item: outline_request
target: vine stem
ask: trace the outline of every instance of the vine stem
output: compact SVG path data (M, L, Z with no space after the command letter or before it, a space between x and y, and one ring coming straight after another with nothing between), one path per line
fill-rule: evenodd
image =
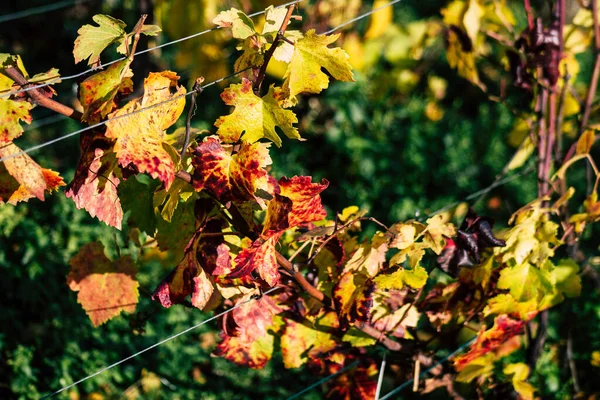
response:
M82 115L79 111L73 109L46 96L43 92L38 89L30 89L27 93L28 97L36 103L41 106L71 118L77 121L81 121ZM22 88L26 88L31 85L18 68L11 66L5 69L5 73Z
M255 94L260 97L260 93L262 84L265 77L267 67L270 60L273 54L280 42L284 39L284 35L293 13L296 4L291 4L288 9L286 15L278 32L271 46L265 55L263 63L261 66L256 79L253 86L253 90Z

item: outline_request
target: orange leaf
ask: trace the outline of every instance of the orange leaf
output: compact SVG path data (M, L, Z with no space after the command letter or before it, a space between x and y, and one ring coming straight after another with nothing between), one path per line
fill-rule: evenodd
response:
M277 233L265 240L259 238L248 248L241 251L235 259L236 265L229 277L236 278L250 274L252 271L257 270L261 278L271 286L274 286L279 283L280 277L278 270L278 265L276 257L277 251L275 246L283 233Z
M523 321L511 319L507 315L503 314L496 317L493 327L487 331L483 327L476 340L471 347L469 351L465 354L456 358L454 364L457 371L461 371L474 360L490 352L498 349L506 342L510 339L522 333L525 322Z
M247 302L232 311L232 318L237 328L234 336L223 332L221 336L224 340L216 347L215 354L235 363L253 368L262 368L272 356L274 347L274 337L268 331L275 329L273 316L282 312L270 296L264 296L255 301L249 301L253 294L249 293L237 300L237 304Z
M6 160L0 165L0 204L7 203L14 205L21 201L27 201L36 196L39 200L44 201L44 193L56 190L61 186L65 185L61 177L55 172L41 167L26 154L18 154L22 151L16 145L10 143L0 147L0 157L14 156Z
M255 192L259 189L265 191L269 190L267 173L264 168L272 163L268 150L269 144L262 143L242 144L239 152L233 154L222 146L218 139L209 136L196 148L195 155L192 161L195 169L193 183L196 190L207 190L222 202L255 200L262 204L263 200L255 196Z
M108 149L111 145L102 133L94 135L82 135L81 140L82 155L73 180L69 185L65 193L66 197L72 198L78 209L84 208L89 214L110 226L121 229L123 214L120 200L117 193L117 189L120 182L120 172L116 164L113 153Z
M93 242L83 246L70 262L71 270L67 277L67 282L71 290L78 292L78 301L86 312L94 326L98 326L118 315L123 311L134 312L137 304L139 295L138 290L139 285L135 277L137 269L131 257L126 256L112 262L105 256L103 243Z

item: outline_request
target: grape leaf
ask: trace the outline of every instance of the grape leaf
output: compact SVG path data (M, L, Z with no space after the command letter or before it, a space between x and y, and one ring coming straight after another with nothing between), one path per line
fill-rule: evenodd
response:
M277 233L265 240L260 238L255 241L251 247L242 250L235 259L236 266L228 277L235 278L247 275L254 270L258 271L260 277L272 287L279 283L280 277L278 270L279 266L276 257L277 251L275 247L282 233Z
M232 311L232 317L237 328L234 336L222 333L223 341L216 347L215 354L235 363L241 365L256 369L264 367L272 356L274 347L274 337L272 333L279 330L281 323L280 317L277 321L274 317L282 311L268 295L254 301L249 301L254 294L248 293L237 300L236 304L246 303Z
M427 281L428 275L426 270L418 264L415 268L410 270L402 268L399 269L390 274L381 274L375 277L374 280L375 285L380 289L388 289L399 290L406 286L408 286L414 289L419 289L424 286Z
M178 76L174 72L165 71L160 73L150 73L144 82L144 94L142 98L133 100L123 107L112 113L106 125L106 136L116 140L114 147L120 165L126 167L132 162L141 173L147 173L154 178L160 179L168 190L175 177L175 165L169 153L165 148L165 130L176 122L185 107L185 88L177 85ZM126 117L121 117L133 112L160 103L159 105ZM175 89L175 93L171 93L171 89ZM113 119L117 117L123 118Z
M375 301L376 296L374 296L374 304L371 313L371 319L374 323L373 326L381 332L388 332L393 336L400 338L411 338L410 333L405 329L408 327L416 327L419 321L421 315L412 304L405 304L395 310L388 306L384 306L382 301Z
M170 223L174 213L181 201L185 202L195 193L192 185L182 180L175 180L169 189L165 189L155 192L153 201L156 212L166 221Z
M269 202L263 230L263 234L273 231L279 231L283 229L295 227L306 223L320 220L326 217L326 211L321 203L320 193L328 187L329 183L325 178L319 183L312 183L312 178L309 176L295 176L291 178L283 177L279 180L279 194L274 199ZM283 198L291 200L291 208L283 204L288 202Z
M213 20L212 22L217 25L224 28L232 28L233 37L239 39L245 39L257 33L256 32L253 22L245 13L235 8L231 8L218 14Z
M29 111L35 106L31 103L23 100L19 101L6 98L0 98L0 145L9 143L23 133L23 129L20 124L20 120L30 125L32 121L32 117ZM0 54L0 72L7 67L22 67L22 62L19 56L15 56L8 54ZM10 90L14 82L11 78L0 73L0 91L4 92Z
M388 238L382 232L377 232L372 238L370 243L361 244L344 267L344 272L351 271L366 272L369 276L373 277L377 275L383 266L383 264L386 260L386 253L388 249Z
M513 337L522 334L525 322L512 319L505 315L501 315L496 317L492 328L486 331L484 326L479 333L477 339L471 346L468 352L455 358L454 364L457 371L461 371L476 359L490 352L494 351L507 341Z
M126 256L112 262L107 258L104 252L104 246L99 242L93 242L83 246L75 256L70 260L71 270L67 277L67 282L71 290L78 292L78 301L86 312L94 326L99 326L124 311L131 313L135 311L138 300L138 283L135 277L137 269L131 257Z
M121 183L118 187L118 195L124 212L129 212L128 226L134 226L151 236L154 236L156 225L156 221L153 204L153 194L157 184L156 180L148 183L143 183L138 177L134 176ZM140 177L147 178L145 175Z
M513 375L512 380L513 386L515 390L519 395L519 398L525 400L532 400L535 398L534 394L536 390L531 384L527 382L530 370L528 365L524 363L512 363L514 364L509 364L504 367L503 373L507 375Z
M539 296L553 291L553 287L550 276L547 272L528 263L524 263L503 269L500 274L497 287L500 289L509 289L512 296L519 302L525 302L532 299L538 299Z
M267 94L261 98L254 94L251 81L244 78L241 84L233 84L222 93L221 97L226 104L235 107L234 111L229 115L221 117L214 123L218 129L217 133L224 142L231 143L237 142L241 136L243 142L253 143L264 137L274 142L279 148L283 144L275 130L278 126L289 139L301 139L298 130L292 125L299 122L292 111L282 109L278 102L279 90L271 86Z
M196 229L196 224L194 210L195 199L191 199L186 202L179 205L175 211L170 222L165 221L161 218L156 218L156 228L157 232L155 236L158 243L159 248L164 251L171 251L175 259L182 259L185 250Z
M123 21L119 20L107 15L99 14L91 17L99 26L85 25L78 30L78 36L75 42L73 53L75 60L75 64L89 58L88 65L92 66L98 63L100 59L100 54L109 46L114 43L121 43L125 40L126 34L124 29L126 25ZM124 49L119 47L121 54L125 54Z
M297 103L296 95L304 92L319 93L329 85L329 78L321 69L325 69L334 78L341 81L354 81L348 54L340 48L328 48L327 46L338 39L339 34L329 36L316 34L314 29L310 29L304 36L295 42L294 51L287 69L283 86L283 90L285 97L284 106L288 107Z
M196 254L197 245L195 243L187 248L183 259L171 273L161 282L152 295L152 299L158 301L163 307L168 308L174 304L182 304L188 296L191 295L191 302L193 306L201 310L206 306L214 291L214 284L202 267L199 265Z
M116 106L114 99L117 94L122 95L127 95L133 91L133 82L129 79L134 75L129 67L132 60L126 59L111 65L105 70L91 76L81 83L79 89L79 100L84 110L82 121L92 124L98 123L108 115Z
M0 147L0 158L13 156L0 164L0 204L7 203L15 205L19 202L28 200L35 197L44 202L44 192L50 193L65 185L59 174L51 170L42 168L26 154L18 154L22 151L11 142Z
M335 378L327 395L328 399L361 400L367 400L374 399L376 395L377 383L376 379L379 371L377 364L371 358L361 359L361 363L355 368ZM335 370L330 373L337 372Z
M368 275L357 273L352 270L341 275L339 280L334 288L333 297L336 309L341 317L345 318L348 322L352 322L356 320L364 321L368 320L373 302L371 295L375 289L373 282Z
M374 345L377 343L377 340L371 336L361 331L354 327L351 327L344 335L341 341L349 343L353 347L366 347Z
M121 181L120 172L114 154L111 150L111 143L102 133L91 135L82 135L80 140L82 152L73 181L69 185L65 193L67 198L72 198L78 209L85 208L92 217L97 217L100 221L121 230L123 214L120 200L117 193L117 189Z
M281 348L283 360L285 368L298 368L307 362L308 358L317 358L323 354L328 353L339 346L339 340L337 340L334 334L339 327L339 321L335 312L329 311L320 316L307 318L305 323L300 323L288 318L284 318L285 328L281 335Z
M537 298L533 298L527 301L518 302L514 297L509 294L500 294L488 300L487 304L484 310L484 315L487 316L493 314L499 315L502 314L507 314L511 317L520 319L524 321L528 321L534 318L538 313L539 302Z
M243 143L239 151L234 154L224 148L216 138L208 136L198 147L195 151L195 156L192 161L194 168L193 186L197 191L206 190L222 202L255 200L264 205L264 201L255 195L257 190L268 191L267 173L264 168L272 163L268 150L269 144L259 143L249 144Z

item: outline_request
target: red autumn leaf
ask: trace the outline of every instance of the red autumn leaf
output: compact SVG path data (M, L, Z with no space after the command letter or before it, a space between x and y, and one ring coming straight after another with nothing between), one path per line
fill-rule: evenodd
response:
M227 274L231 271L232 261L230 253L229 255L230 247L226 244L224 236L204 236L204 234L218 233L222 231L222 221L216 219L208 221L200 233L197 246L196 255L198 262L207 273L211 275L222 275Z
M177 85L178 76L174 72L164 71L160 73L150 73L144 82L144 94L142 98L133 100L120 109L112 113L106 125L106 136L116 140L114 147L120 165L126 167L130 164L135 165L140 172L147 173L154 178L160 179L168 190L175 177L175 165L169 153L165 148L169 146L165 141L165 130L174 124L182 113L185 106L185 88Z
M262 204L263 200L255 196L257 190L267 191L269 188L267 171L263 168L272 163L268 150L270 144L260 143L249 144L243 143L239 151L233 155L232 150L226 150L216 137L208 137L197 148L192 162L195 169L193 183L196 190L207 190L222 202L255 200Z
M201 309L205 307L214 291L214 286L212 281L203 268L199 265L196 250L198 245L194 237L192 244L187 248L183 259L171 273L161 282L152 295L152 299L157 301L163 306L167 308L174 304L180 304L184 302L189 295L191 295L191 302L194 307Z
M265 240L261 238L257 239L250 247L241 251L235 259L236 266L228 277L233 278L238 278L250 274L253 270L257 270L261 278L271 286L274 286L279 283L280 277L278 270L278 265L276 257L277 252L276 245L282 233L277 233Z
M476 340L473 344L468 352L463 355L456 358L454 364L457 371L461 371L474 360L490 352L498 349L506 342L515 336L520 335L523 331L525 321L511 319L507 315L503 314L496 317L493 327L486 331L485 327L480 331Z
M124 256L112 263L104 254L104 246L97 241L83 246L70 262L71 270L67 277L67 282L72 290L78 292L78 300L90 318L94 326L98 326L121 313L121 311L134 312L137 304L139 295L138 290L139 285L135 277L137 268L130 256Z
M269 204L266 218L263 233L274 230L277 231L282 230L284 226L288 228L295 227L310 222L321 220L326 217L326 212L321 203L320 193L328 187L329 183L327 180L323 179L321 183L312 183L312 178L308 176L295 176L291 178L282 177L279 181L279 194ZM289 199L292 203L291 209L287 213L288 206L280 204L283 202L282 197Z
M326 398L338 400L370 400L375 398L377 385L378 367L374 360L370 359L364 359L358 366L343 374L339 375L334 379ZM331 373L334 373L343 367L337 365Z
M229 335L224 332L220 335L224 340L216 347L215 354L235 363L252 368L262 368L272 357L274 346L274 336L269 332L279 329L273 317L282 311L268 295L254 301L249 301L254 294L249 293L237 300L237 304L245 303L231 312L233 321L237 327L234 335Z
M0 147L0 158L13 156L0 164L0 204L6 202L10 204L15 205L19 202L28 200L35 197L44 202L44 192L51 192L65 185L61 177L56 172L43 168L34 161L26 154L18 154L22 151L16 145L10 143Z
M100 133L95 135L82 135L81 140L82 155L73 180L69 185L65 193L66 197L72 198L78 209L84 208L92 217L96 217L108 225L121 230L123 214L120 200L117 193L117 188L120 182L118 175L120 175L114 156L110 151L111 143Z

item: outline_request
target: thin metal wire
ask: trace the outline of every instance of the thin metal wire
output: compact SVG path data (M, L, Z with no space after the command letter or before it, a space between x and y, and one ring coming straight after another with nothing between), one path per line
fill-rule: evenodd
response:
M250 302L255 300L255 298L251 298L234 306L201 322L178 333L160 341L142 350L108 366L103 368L88 376L43 397L42 399L50 398L66 390L79 384L100 374L121 364L142 354L163 344L189 332L234 310ZM275 287L263 293L263 297L279 288Z
M451 203L429 214L428 217L430 217L450 209L458 205L463 202L467 202L471 200L476 199L486 194L495 188L502 186L508 183L521 177L529 174L535 170L535 165L531 165L530 167L524 169L519 172L514 174L495 181L487 187L480 190L469 195L462 200Z
M381 390L386 364L386 360L387 352L383 352L383 357L380 368L377 385L375 397L375 400L379 400L380 396Z
M24 129L23 132L26 132L32 130L61 121L68 119L69 118L61 114L55 114L35 121Z
M384 5L370 11L357 17L347 21L336 27L331 29L330 30L323 33L323 34L327 35L332 33L344 27L357 21L373 14L383 9L393 5L400 2L402 0L394 0Z
M33 146L14 154L0 158L0 162L2 162L15 157L32 152L41 148L46 147L63 140L98 127L105 125L109 122L128 117L148 110L181 98L186 97L196 92L193 90L186 93L146 107L141 108L133 112L108 119L67 134L37 145ZM251 68L246 68L211 82L201 87L202 90L246 71Z
M451 353L447 356L438 361L426 370L419 375L419 379L423 378L426 375L438 366L443 364L451 358L462 352L476 340L477 336L476 336L470 340ZM413 379L410 379L405 382L396 388L391 391L379 400L386 400L390 398L408 386L413 383Z
M314 388L327 381L347 371L355 366L360 362L357 361L343 368L335 373L324 378L306 388L290 397L286 399L288 400L292 400L297 398L308 392Z
M11 21L25 18L31 16L45 13L68 7L86 3L92 1L98 1L96 0L67 0L54 3L36 7L34 7L24 10L0 16L0 23L3 23Z
M177 99L195 93L193 90L183 95L174 97L168 100L143 108L139 109L134 112L109 119L67 134L49 141L29 148L21 151L21 152L0 158L0 162L37 150L81 133L106 124L107 122L126 117L146 110ZM247 68L200 87L203 89L230 78L248 70L251 68ZM373 10L353 19L352 22L369 16L381 8L387 6L383 6ZM300 2L304 0L296 0L277 7L283 7ZM348 24L350 22L346 22L333 29L333 31ZM395 0L387 5L398 3L401 0ZM260 13L255 13L250 15L253 16L257 15ZM331 30L325 33L331 32Z
M57 83L78 78L89 73L108 66L126 59L126 57L122 57L120 58L97 66L86 70L80 73L63 77L57 76L42 84L35 85L12 92L9 90L0 92L5 94L0 96L0 99L9 97L13 95L48 86ZM221 29L220 25L215 27L175 40L147 49L141 50L135 53L134 56L147 53L159 49L197 37L198 37L216 30ZM280 8L299 3L305 0L296 0L280 5L274 8ZM266 9L265 10L253 13L247 16L249 17L254 17L265 13Z

